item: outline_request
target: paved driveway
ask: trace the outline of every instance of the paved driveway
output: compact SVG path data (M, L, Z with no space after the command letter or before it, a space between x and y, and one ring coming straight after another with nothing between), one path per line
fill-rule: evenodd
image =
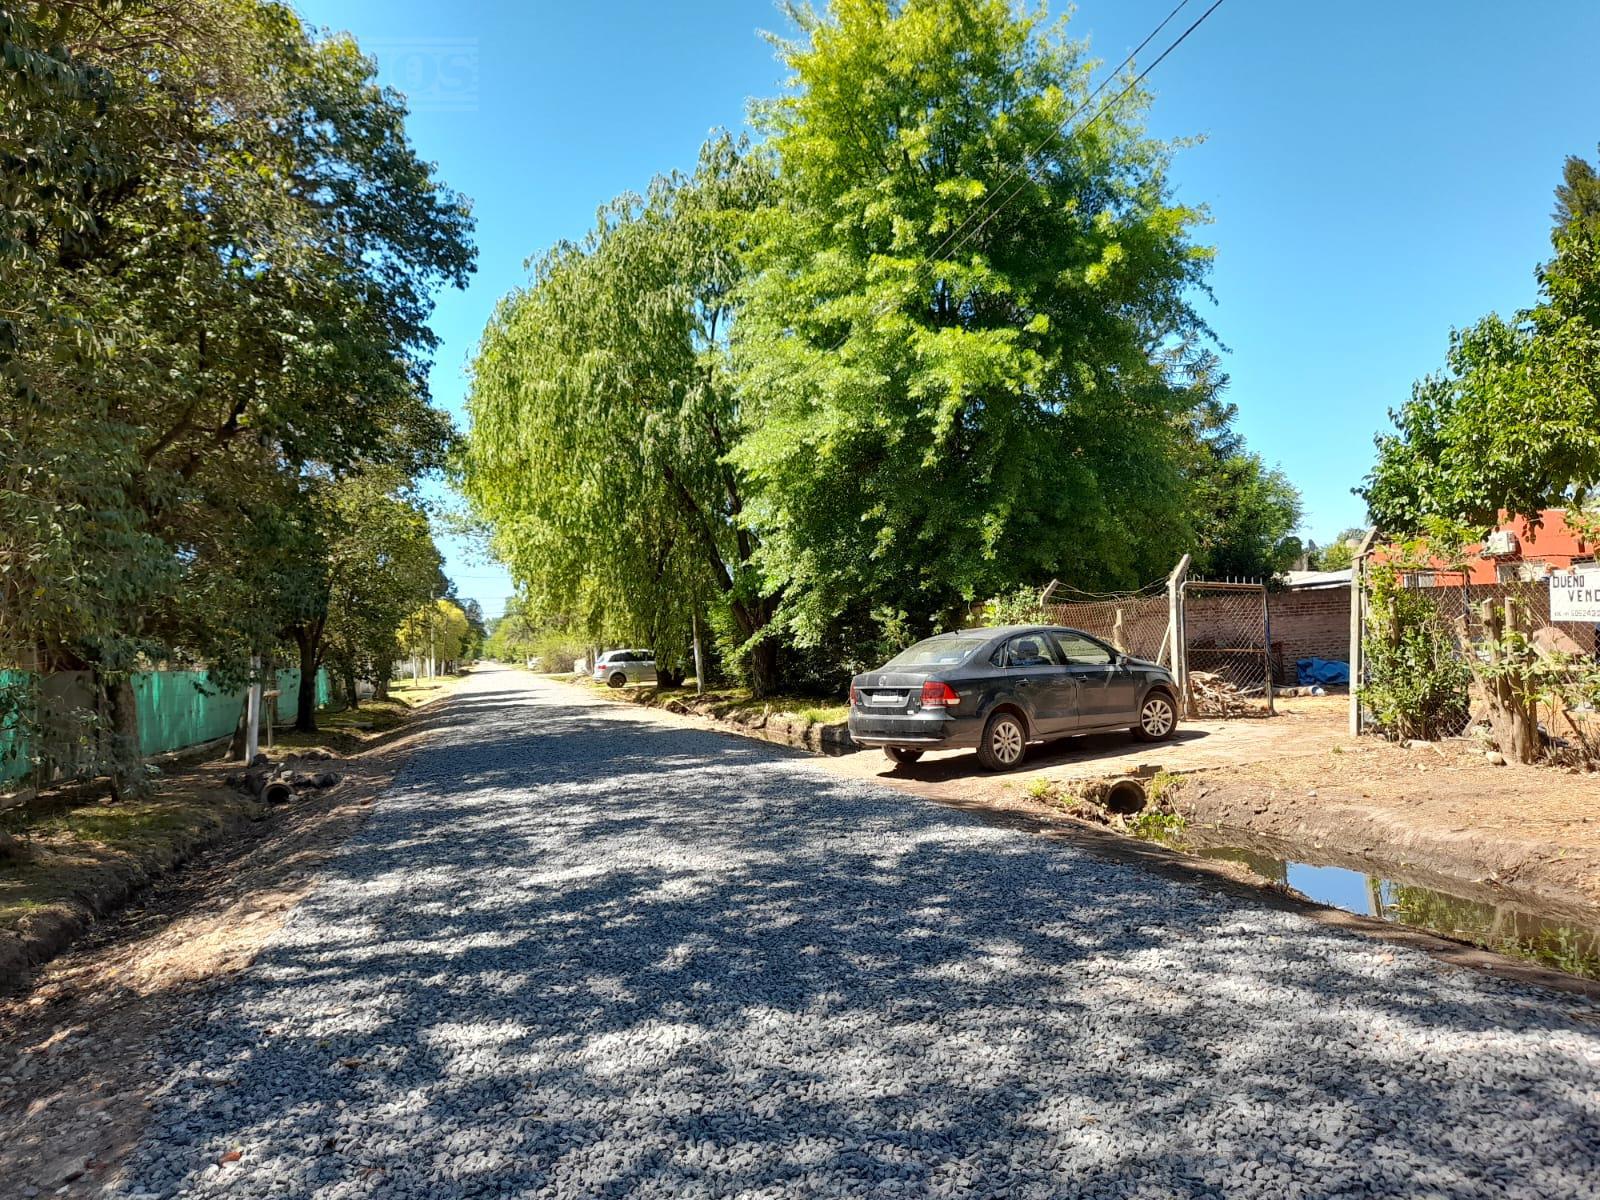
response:
M1113 863L819 769L814 761L508 671L481 671L451 700L448 719L257 964L216 996L208 1017L167 1044L169 1081L126 1179L125 1193L307 1197L608 1196L1462 1196L1593 1197L1600 1174L1600 1013L1580 1001L1444 968L1428 958Z

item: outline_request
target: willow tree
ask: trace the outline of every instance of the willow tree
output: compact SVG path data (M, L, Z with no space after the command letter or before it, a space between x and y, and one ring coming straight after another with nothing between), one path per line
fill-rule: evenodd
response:
M1189 302L1212 257L1190 234L1204 214L1172 201L1166 176L1173 145L1145 137L1139 119L1147 98L1136 90L1091 122L1091 65L1083 45L1005 0L835 0L824 15L791 9L803 36L778 48L792 75L787 93L756 108L789 201L761 212L734 340L747 433L732 457L751 482L750 520L765 533L759 561L786 631L801 643L816 642L863 597L925 626L977 599L1055 574L1089 585L1135 585L1164 574L1188 540L1184 447L1192 414L1216 389L1206 327Z
M594 632L648 640L670 655L686 644L691 613L709 611L724 621L758 691L773 686L776 646L764 636L773 609L752 569L757 537L743 521L745 483L726 458L745 430L724 356L745 226L773 187L765 162L725 136L706 145L694 175L658 177L643 196L626 195L603 208L597 228L580 243L560 243L537 261L529 286L502 301L485 332L472 370L470 442L462 461L463 487L478 516L494 527L493 547L518 580L532 612L580 614Z

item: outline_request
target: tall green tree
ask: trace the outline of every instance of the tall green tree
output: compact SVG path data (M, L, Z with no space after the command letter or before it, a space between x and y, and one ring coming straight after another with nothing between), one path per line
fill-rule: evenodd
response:
M417 501L406 494L405 481L390 471L355 474L330 485L321 499L326 517L326 605L319 628L320 638L309 674L302 658L302 692L311 680L311 704L300 702L296 718L315 717L315 669L324 661L337 672L351 706L357 705L358 680L369 679L384 694L400 651L395 631L408 614L431 599L442 561L431 535L427 513Z
M459 661L470 644L471 631L465 612L456 601L441 597L430 600L407 614L396 629L395 635L402 653L418 659L428 660L441 666Z
M221 670L249 653L233 603L252 594L257 612L293 597L289 542L261 542L264 527L292 535L298 519L283 510L306 491L303 481L375 462L413 473L441 461L451 434L447 417L429 405L424 378L434 340L426 322L435 288L463 282L472 265L468 208L408 146L401 98L373 83L373 68L348 38L312 36L287 6L262 0L196 0L191 5L14 5L3 12L6 131L0 133L0 180L11 203L0 229L0 426L8 429L0 510L7 570L3 635L49 666L89 667L105 678L120 736L130 738L129 670L160 659L201 658Z
M1589 161L1578 155L1570 155L1564 162L1562 183L1556 187L1556 206L1552 216L1558 234L1579 232L1586 229L1592 234L1600 235L1600 173Z
M1191 238L1202 213L1172 201L1166 170L1175 145L1146 137L1139 120L1148 98L1137 91L1093 122L1073 117L1089 100L1091 65L1082 42L1002 0L835 0L824 15L790 8L803 36L777 45L791 75L789 91L755 109L783 178L784 202L761 210L733 341L746 434L729 457L751 482L743 523L762 535L758 561L787 637L814 645L864 596L876 598L924 629L973 600L1055 575L1102 587L1140 583L1165 573L1188 542L1183 465L1191 413L1211 396L1217 379L1206 327L1191 304L1212 256Z
M1300 493L1281 470L1267 467L1259 455L1247 450L1242 436L1233 428L1235 407L1211 401L1196 413L1193 442L1184 472L1194 572L1199 577L1269 578L1290 568L1303 551L1299 539L1293 536L1301 517Z

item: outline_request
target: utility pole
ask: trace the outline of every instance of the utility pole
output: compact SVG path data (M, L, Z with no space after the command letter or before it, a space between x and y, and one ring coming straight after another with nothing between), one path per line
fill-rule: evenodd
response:
M259 656L251 656L251 680L247 695L245 762L252 765L259 751L259 739L262 693L262 686L260 676L261 660Z
M697 696L703 694L705 681L700 638L698 632L697 614L692 612L691 616L693 640L692 644L696 681Z

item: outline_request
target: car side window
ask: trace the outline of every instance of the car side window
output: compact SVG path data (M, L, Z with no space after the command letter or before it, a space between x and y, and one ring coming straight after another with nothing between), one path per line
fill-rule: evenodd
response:
M1055 639L1066 662L1075 665L1106 666L1112 661L1111 653L1102 645L1084 636L1073 633L1056 633Z
M1013 638L1006 643L1003 652L1003 666L1009 669L1060 665L1058 654L1048 638L1040 634L1024 634Z

